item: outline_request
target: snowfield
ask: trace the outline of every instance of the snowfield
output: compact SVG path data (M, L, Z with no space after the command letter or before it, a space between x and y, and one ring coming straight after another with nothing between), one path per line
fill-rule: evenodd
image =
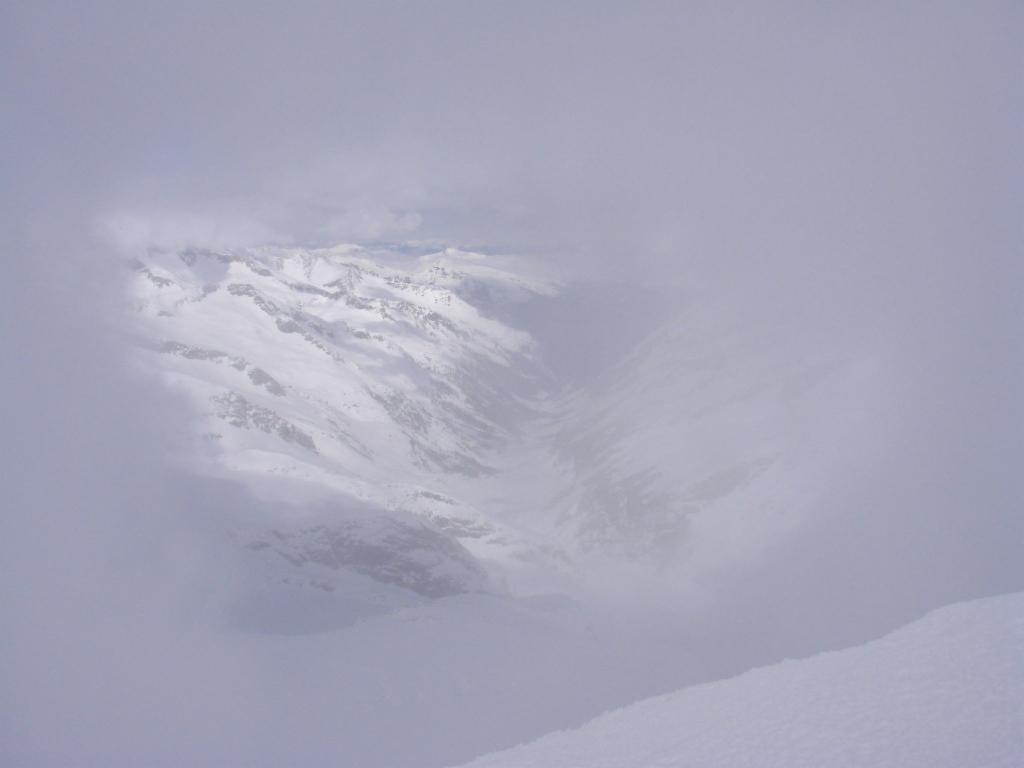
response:
M891 766L930 768L980 766L1024 766L1024 592L947 606L878 640L859 647L760 668L731 679L693 687L651 699L602 715L579 729L551 734L533 743L477 759L471 768L647 768L677 766L820 768Z

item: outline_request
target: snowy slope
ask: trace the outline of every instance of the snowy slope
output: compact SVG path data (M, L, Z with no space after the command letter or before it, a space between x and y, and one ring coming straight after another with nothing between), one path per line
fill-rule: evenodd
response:
M261 499L279 502L280 515L246 544L304 569L345 569L431 597L487 587L486 567L501 573L547 558L543 543L506 524L479 500L503 495L493 489L510 446L521 444L523 428L543 412L543 401L556 382L540 362L531 336L494 318L501 307L555 292L552 282L512 273L479 255L450 249L431 253L343 246L320 250L261 248L228 251L151 249L136 256L132 288L144 365L192 400L208 454L199 464L205 472L244 481ZM338 589L336 578L305 580Z
M878 401L877 371L869 360L833 352L827 345L804 344L784 327L765 327L758 319L722 314L709 302L689 302L586 391L574 393L551 440L554 461L567 480L557 501L560 537L588 557L683 566L693 574L702 569L726 568L747 560L786 537L820 509L820 493L871 451L883 428L873 411Z
M883 638L859 647L761 668L732 679L681 690L603 715L577 730L552 734L534 743L478 759L470 764L474 768L631 768L684 766L812 768L892 765L907 768L962 768L966 766L1021 766L1024 755L1024 592L945 607Z

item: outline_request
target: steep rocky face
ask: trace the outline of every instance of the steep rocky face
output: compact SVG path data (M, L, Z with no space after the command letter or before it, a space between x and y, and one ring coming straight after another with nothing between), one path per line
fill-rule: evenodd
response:
M246 545L253 551L270 550L292 565L301 568L316 566L331 571L348 569L386 584L391 584L426 597L443 597L476 588L481 590L486 583L484 570L465 550L449 537L426 524L400 521L382 515L370 519L334 521L327 523L273 527L267 534L255 537ZM329 591L334 588L329 581L320 581L318 586Z

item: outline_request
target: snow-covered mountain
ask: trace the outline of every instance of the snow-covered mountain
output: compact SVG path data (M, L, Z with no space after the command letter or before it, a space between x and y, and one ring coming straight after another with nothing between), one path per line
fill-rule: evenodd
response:
M239 528L243 549L265 559L278 583L294 582L337 593L366 591L365 581L428 597L509 586L516 591L550 591L621 565L641 572L726 567L790 533L818 502L818 484L837 464L834 446L841 445L846 463L864 441L872 373L863 363L803 349L784 335L692 303L650 332L649 299L629 302L626 286L568 287L527 263L457 250L346 245L325 249L267 247L227 251L151 249L137 256L132 286L144 363L193 401L204 443L203 470L242 481L275 509ZM592 368L600 375L573 376L564 361L576 336L585 349L588 334L602 332L637 338L631 349L617 341L621 359Z
M879 640L857 647L757 669L727 680L686 688L605 714L577 730L554 733L535 742L473 761L472 768L644 768L656 766L786 767L894 765L925 768L972 766L1018 766L1024 754L1024 690L1019 683L1024 652L1024 593L947 606Z
M870 360L795 337L785 324L773 326L719 309L707 301L693 301L663 323L588 388L574 392L550 444L566 482L556 505L562 539L582 554L684 566L689 569L726 567L758 554L794 531L821 503L826 486L863 459L882 427L873 412L880 401L877 366Z
M322 250L265 248L227 252L191 249L178 252L151 250L137 258L133 287L145 364L193 400L214 473L244 480L261 498L281 502L281 514L269 533L253 534L249 545L311 570L315 565L352 568L368 577L433 596L489 586L484 564L496 572L547 556L544 543L509 524L486 499L501 496L510 454L521 446L530 426L540 418L557 383L541 362L532 336L497 319L503 308L556 292L555 283L503 270L479 255L450 249L419 255L405 251L345 246ZM327 503L330 514L309 520L308 506Z

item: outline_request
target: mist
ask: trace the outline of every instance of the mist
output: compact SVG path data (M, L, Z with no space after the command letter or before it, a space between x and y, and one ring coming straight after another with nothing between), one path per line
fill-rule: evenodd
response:
M3 265L3 507L0 537L0 754L13 765L448 765L582 722L609 708L781 659L860 644L947 603L1024 589L1024 406L1024 91L1024 13L1016 3L913 3L890 7L714 4L228 3L10 3L0 10ZM634 477L683 473L709 456L753 462L750 445L763 437L799 484L800 513L746 518L743 498L719 523L694 516L670 556L626 564L595 550L528 593L478 590L330 624L334 632L242 632L230 617L256 577L232 538L239 521L333 513L332 499L287 504L238 477L207 472L210 457L196 445L197 405L138 360L127 262L141 252L182 249L321 248L344 242L476 250L553 275L563 291L495 309L494 317L536 339L541 361L583 405L557 434L551 453L582 477L601 476L603 455L636 447ZM755 417L744 411L678 434L657 422L687 409L689 359L722 358L720 385L737 400L810 365L851 373ZM534 500L508 480L508 507ZM637 397L605 426L624 391ZM532 525L551 511L539 506L522 515Z

